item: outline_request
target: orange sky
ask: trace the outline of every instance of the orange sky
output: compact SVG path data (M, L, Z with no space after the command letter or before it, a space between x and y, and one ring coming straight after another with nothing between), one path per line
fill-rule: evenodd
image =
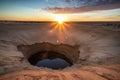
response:
M67 0L65 3L64 1L66 0L57 0L58 1L52 0L54 1L50 0L29 0L31 1L25 0L27 1L22 0L18 1L19 0L0 0L0 20L11 20L28 21L54 21L57 15L58 18L60 14L61 15L67 19L64 21L120 21L120 7L119 5L120 1L116 0L111 0L113 2L107 2L108 1L110 0L105 0L106 2L100 2L102 1L98 0L98 2L93 1L92 4L96 4L96 6L94 6L88 3L92 3L89 1L87 2L89 6L90 7L86 8L87 6L84 7L85 4L84 4L78 0L77 0L73 2L71 1L73 0ZM79 5L77 1L82 4L80 4ZM102 5L105 4L107 5ZM74 3L76 4L73 4ZM114 4L111 4L112 3ZM77 5L79 6L76 6Z

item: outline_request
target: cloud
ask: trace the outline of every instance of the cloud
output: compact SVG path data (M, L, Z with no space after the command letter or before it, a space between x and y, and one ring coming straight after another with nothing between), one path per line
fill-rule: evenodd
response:
M54 13L68 13L66 14L71 13L79 13L93 11L104 10L108 10L113 9L120 8L120 0L62 0L64 1L60 3L63 4L63 6L59 5L59 4L58 2L56 7L56 5L54 5L55 4L57 3L55 3L53 4L53 3L52 1L52 4L53 6L52 7L50 6L46 8L43 8L48 11L52 11Z

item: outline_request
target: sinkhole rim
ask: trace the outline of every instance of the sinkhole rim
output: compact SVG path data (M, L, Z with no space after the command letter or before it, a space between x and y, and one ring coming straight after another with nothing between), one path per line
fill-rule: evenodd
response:
M57 53L57 54L61 54L62 55L66 57L64 58L67 58L69 63L73 64L69 67L71 67L72 66L79 61L79 53L80 53L79 49L80 45L76 45L62 44L64 43L59 44L55 44L47 42L44 42L40 43L35 43L30 45L26 45L22 44L17 46L18 50L22 53L25 59L25 62L29 64L28 66L31 66L31 64L34 70L35 66L30 63L29 60L30 57L35 54L42 51L53 51Z

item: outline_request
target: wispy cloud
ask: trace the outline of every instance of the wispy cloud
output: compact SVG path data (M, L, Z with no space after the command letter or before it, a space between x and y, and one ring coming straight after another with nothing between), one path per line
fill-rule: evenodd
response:
M56 0L54 3L54 0L50 3L49 4L53 3L51 4L53 5L46 8L44 8L44 10L51 11L55 13L79 13L92 11L103 10L107 10L120 8L120 0L62 0L60 4L60 2L56 2Z

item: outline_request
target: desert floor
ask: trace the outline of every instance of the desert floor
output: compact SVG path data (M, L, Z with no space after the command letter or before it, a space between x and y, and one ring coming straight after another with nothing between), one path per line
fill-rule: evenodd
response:
M2 23L1 21L0 26L0 80L119 80L120 78L120 23L91 23L65 23L61 25L59 25L56 23L19 23L14 22L14 23L10 22ZM78 46L78 48L79 54L70 54L65 55L71 57L73 61L73 65L62 70L53 70L48 68L38 67L31 65L26 58L23 53L18 48L19 45L27 45L25 46L31 45L38 44L41 43L49 43L55 45L65 44L73 46ZM72 57L72 55L74 55L77 57Z

